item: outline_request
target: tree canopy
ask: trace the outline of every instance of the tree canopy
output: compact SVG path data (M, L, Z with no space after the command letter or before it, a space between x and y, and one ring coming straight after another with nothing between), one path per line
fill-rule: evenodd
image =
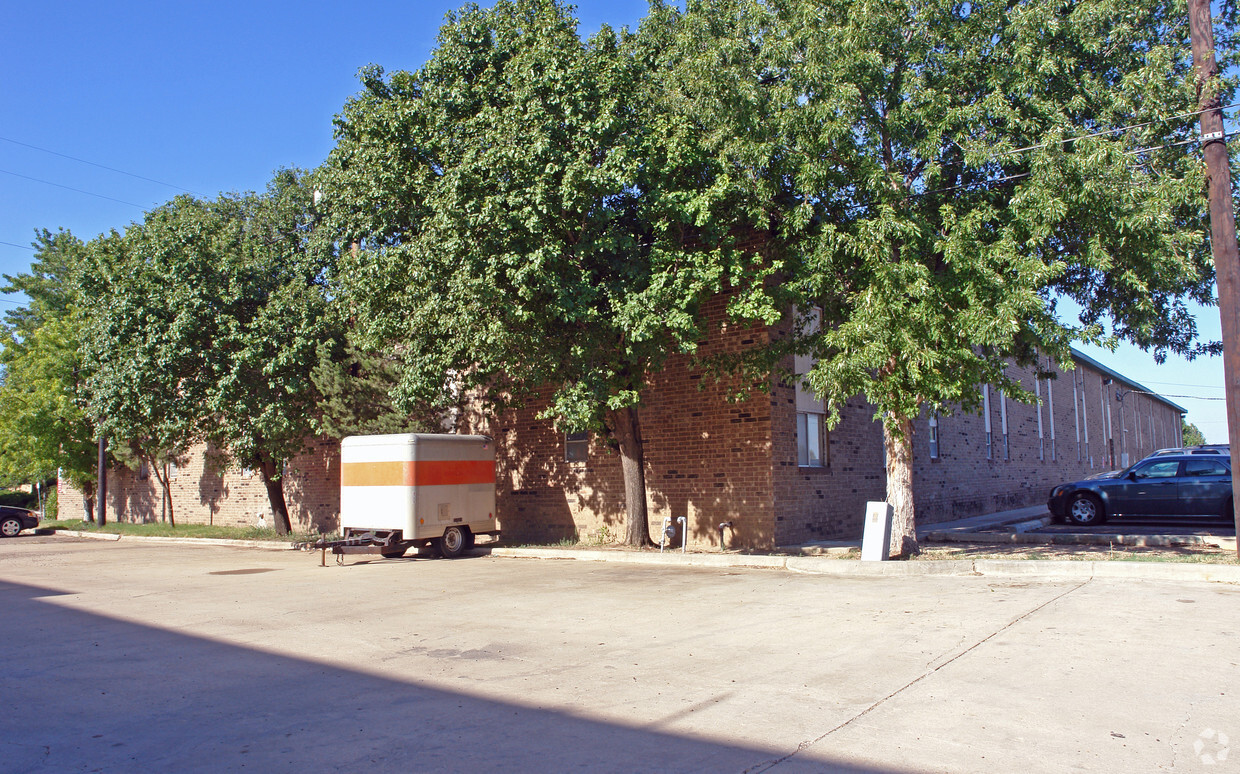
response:
M1011 363L1068 362L1070 341L1125 338L1161 357L1169 351L1190 356L1217 348L1218 343L1199 343L1187 302L1212 303L1213 269L1205 241L1202 169L1195 139L1197 97L1183 4L1161 1L1072 3L1031 0L1003 3L821 1L755 3L741 1L689 4L686 23L722 34L700 35L701 59L686 90L685 113L701 117L703 133L737 138L724 151L733 164L750 171L749 196L756 206L769 207L778 226L782 282L773 292L783 307L799 311L783 341L754 357L771 367L793 352L816 358L806 380L826 401L833 421L843 400L860 393L875 407L887 434L888 498L896 508L895 553L914 552L910 424L923 410L977 410L980 384L994 384L1016 397L1033 398L1007 373ZM1233 8L1216 35L1228 64L1236 57ZM1059 299L1071 299L1083 310L1078 321L1062 319ZM1234 82L1208 85L1230 102Z
M144 221L100 243L87 289L93 304L90 352L98 366L90 382L93 409L106 432L118 442L130 444L158 475L163 462L179 458L194 442L210 441L221 454L217 464L232 462L261 471L279 531L290 528L281 482L284 464L312 438L318 397L311 375L322 343L340 337L328 312L324 284L331 256L308 237L312 194L297 171L280 172L263 195L224 195L208 201L182 196L148 214Z
M1031 400L1009 368L1068 361L1070 342L1129 340L1161 357L1215 351L1218 342L1201 342L1188 304L1213 302L1196 112L1202 89L1229 104L1237 89L1233 76L1201 84L1193 75L1184 5L1176 0L1007 1L705 0L674 8L656 0L638 28L580 36L571 8L555 0L501 0L488 10L471 5L448 17L429 62L413 72L363 68L362 87L336 118L336 147L314 176L283 170L264 193L175 199L127 229L82 244L70 235L43 232L33 271L6 280L32 303L6 316L0 445L39 426L48 444L20 464L33 472L94 431L90 419L155 466L206 440L239 464L262 470L279 526L289 528L280 482L283 464L316 432L398 427L470 394L501 410L539 396L541 412L565 430L601 430L621 455L630 543L648 542L640 413L647 381L677 354L693 354L711 325L704 304L723 295L729 319L769 326L771 343L712 363L719 372L769 378L805 354L815 363L800 379L822 397L833 422L844 399L863 394L884 426L896 553L914 552L911 422L924 411L977 411L982 384ZM1223 73L1237 65L1236 7L1225 3L1215 34Z
M96 478L96 429L86 410L85 374L82 356L83 315L76 294L76 280L87 247L70 233L41 231L34 242L35 256L29 272L13 276L5 275L4 293L25 293L27 304L6 312L0 346L0 363L5 371L0 389L0 477L11 483L45 481L55 477L58 471L84 492L89 506Z
M396 395L408 405L441 400L446 388L478 392L500 408L548 385L552 393L544 412L569 430L604 429L619 449L625 470L630 543L648 542L638 409L647 378L677 352L692 352L703 333L702 304L759 262L733 245L732 222L710 216L715 171L686 122L663 112L646 80L667 39L669 11L658 9L638 34L618 35L607 28L583 42L568 9L554 2L519 0L484 10L470 6L447 20L431 60L417 72L363 71L364 91L349 102L337 122L337 143L324 178L327 205L345 242L356 246L342 258L344 287L374 342L399 341L405 367Z

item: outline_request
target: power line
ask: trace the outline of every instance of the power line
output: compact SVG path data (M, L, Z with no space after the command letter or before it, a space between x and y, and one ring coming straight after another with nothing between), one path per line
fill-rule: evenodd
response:
M0 244L17 248L29 250L33 251L36 249L28 245L22 245L5 241L0 240Z
M183 187L98 163L12 139L0 136L0 140L60 157L145 181L154 183L195 195L194 191Z
M1151 384L1159 384L1169 386L1216 389L1224 389L1223 385L1214 385L1194 384L1161 382L1152 380L1142 380L1145 382Z
M1202 109L1145 122L1096 132L1084 135L1015 149L1007 152L1009 154L1019 153L1077 141L1122 132L1131 129L1140 128L1198 115L1202 113L1214 110L1226 110L1240 106L1240 103L1234 103L1223 107Z
M42 183L56 187L123 204L137 208L146 211L145 206L84 190L21 174L2 169L0 169L1 173L28 180Z
M1209 397L1190 395L1181 395L1157 393L1146 391L1129 390L1131 391L1125 391L1125 395L1130 394L1146 395L1164 398L1190 399L1208 401L1225 401L1226 397Z

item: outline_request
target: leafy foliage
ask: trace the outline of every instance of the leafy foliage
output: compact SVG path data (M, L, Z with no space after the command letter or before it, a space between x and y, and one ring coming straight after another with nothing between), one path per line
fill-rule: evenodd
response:
M347 297L373 346L400 341L403 369L396 397L403 407L451 401L450 389L477 392L501 408L548 384L553 390L545 414L571 430L590 428L611 430L625 460L641 459L636 413L648 375L659 370L674 352L692 352L703 333L702 303L757 263L733 245L731 222L711 215L713 201L725 194L712 188L710 169L685 121L666 121L646 80L666 41L672 12L660 8L637 36L604 29L587 43L580 39L569 10L555 2L499 2L490 11L467 6L441 29L438 49L422 70L385 75L375 66L362 71L364 91L348 103L337 121L338 142L325 173L326 198L336 227L355 248L341 258ZM646 541L644 509L636 514L631 493L629 520L643 522L630 542Z
M5 369L0 391L0 478L16 484L53 479L58 470L90 498L96 478L96 429L85 411L84 375L81 355L83 319L75 299L74 278L80 269L86 246L70 233L43 231L38 234L34 244L36 251L29 273L5 277L4 293L25 293L29 301L24 306L6 312L0 348L0 362Z
M879 4L849 0L819 2L727 2L691 4L686 16L715 34L699 36L702 52L687 89L686 115L699 116L706 134L736 138L719 146L753 181L745 190L754 207L772 207L778 221L784 281L773 291L783 306L799 310L784 341L755 357L771 366L793 352L817 358L806 380L826 400L834 422L843 399L863 393L885 423L889 455L889 497L897 506L897 548L914 549L911 492L895 492L892 486L911 486L910 421L927 406L940 411L977 409L979 384L993 383L1015 397L1031 398L1006 372L1011 360L1030 365L1042 354L1067 363L1072 339L1126 338L1156 354L1213 351L1217 343L1200 344L1186 301L1211 302L1213 271L1205 241L1202 168L1193 140L1196 102L1184 6L1164 1L1067 3L1030 0L1009 3L903 2ZM1216 35L1227 66L1236 59L1233 8ZM1059 319L1057 299L1069 298L1085 310L1074 324ZM1231 81L1211 85L1227 103L1235 90ZM822 327L809 320L821 309Z
M1193 446L1202 445L1206 443L1204 435L1201 430L1193 424L1182 419L1182 442L1184 446Z
M281 483L282 463L302 449L312 432L318 395L310 376L320 344L339 335L328 316L324 284L330 255L307 237L312 224L311 195L299 172L281 171L263 195L233 195L206 202L183 196L148 214L144 222L102 242L88 288L95 305L90 351L98 367L91 381L92 407L106 431L119 442L130 443L158 474L160 463L180 457L192 443L210 440L221 453L221 465L230 460L262 471L278 528L290 529Z

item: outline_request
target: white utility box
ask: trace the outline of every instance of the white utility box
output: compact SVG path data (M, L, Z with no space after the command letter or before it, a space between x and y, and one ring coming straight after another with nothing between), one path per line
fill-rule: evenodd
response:
M893 508L889 503L882 501L867 501L861 560L866 561L884 561L890 559L890 546Z
M370 532L384 538L383 556L401 556L409 547L432 547L444 556L454 557L472 548L478 534L499 534L495 514L495 461L493 440L485 436L437 434L395 434L346 437L341 443L341 531L346 539Z

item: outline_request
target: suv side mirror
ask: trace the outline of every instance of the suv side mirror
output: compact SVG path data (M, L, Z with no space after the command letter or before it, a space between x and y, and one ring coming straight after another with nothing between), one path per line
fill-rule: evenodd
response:
M1133 481L1136 481L1138 477L1135 471L1130 471L1127 476L1127 478Z

